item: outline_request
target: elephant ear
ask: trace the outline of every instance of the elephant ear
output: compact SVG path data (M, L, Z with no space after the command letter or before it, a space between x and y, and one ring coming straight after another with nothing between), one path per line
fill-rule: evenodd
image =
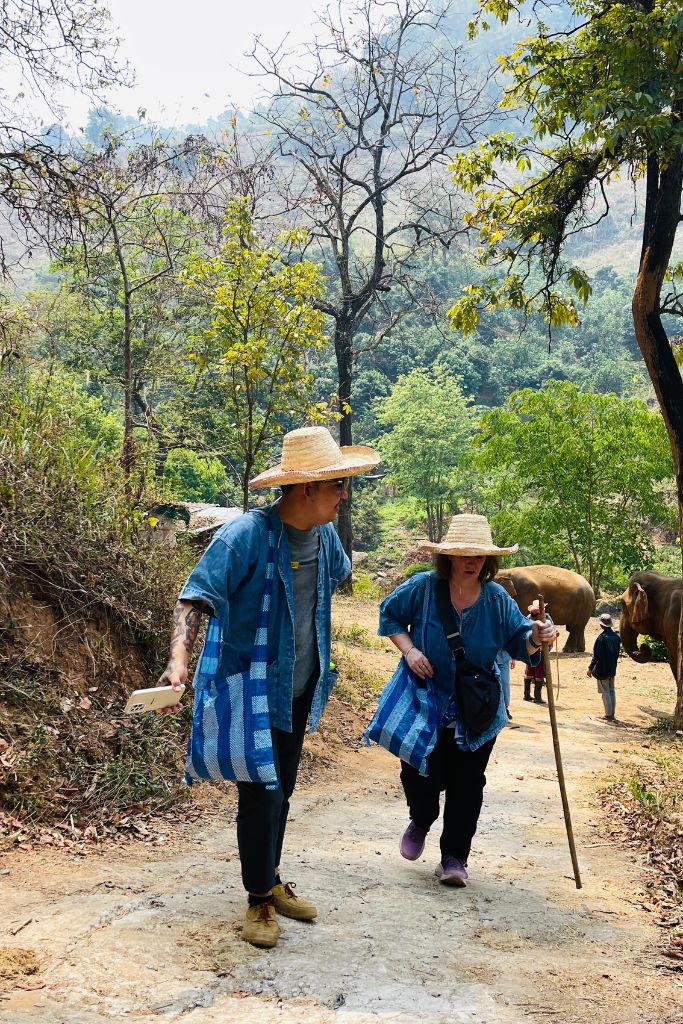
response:
M632 618L632 623L635 625L644 621L648 615L648 599L645 591L640 584L636 582L632 586L633 609Z
M500 573L496 575L495 579L511 597L515 598L518 594L511 577Z

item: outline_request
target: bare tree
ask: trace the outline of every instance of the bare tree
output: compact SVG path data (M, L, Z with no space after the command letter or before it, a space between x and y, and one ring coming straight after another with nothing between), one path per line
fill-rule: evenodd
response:
M95 96L115 84L126 84L128 73L116 60L117 43L106 8L94 0L0 0L0 165L0 214L4 222L5 237L16 236L14 259L19 259L35 236L48 241L60 232L58 212L65 213L65 207L52 204L55 197L66 198L74 195L73 159L41 126L41 115L29 113L32 108L41 107L44 115L60 118L59 93L64 88L76 89ZM0 271L6 274L10 257L4 240L0 238Z
M321 21L324 37L297 55L269 49L257 40L252 56L276 93L262 116L286 165L293 167L288 205L309 228L313 245L319 246L328 277L329 295L318 307L332 320L339 386L341 444L352 444L353 374L358 354L353 341L371 311L382 314L375 341L385 337L418 299L413 260L417 252L433 245L449 246L463 227L445 171L448 153L477 139L488 114L483 81L470 73L465 56L448 35L448 7L434 8L429 0L364 0L328 11ZM343 505L338 528L346 552L352 552L351 502Z

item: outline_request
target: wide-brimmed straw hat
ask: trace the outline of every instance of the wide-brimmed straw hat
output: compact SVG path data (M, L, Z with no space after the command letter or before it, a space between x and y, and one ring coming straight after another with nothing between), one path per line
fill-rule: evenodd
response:
M427 543L421 546L436 553L459 555L469 555L482 556L512 554L518 550L518 544L508 547L499 547L493 543L490 526L485 516L473 514L460 514L452 517L446 535L440 543Z
M281 459L279 463L253 478L249 483L250 487L261 488L333 479L366 473L380 462L380 455L368 446L339 446L325 427L316 426L296 429L284 434Z

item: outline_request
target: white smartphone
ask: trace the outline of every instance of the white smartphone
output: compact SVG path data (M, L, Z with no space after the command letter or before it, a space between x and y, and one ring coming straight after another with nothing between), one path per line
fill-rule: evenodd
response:
M185 688L184 684L180 691L174 690L171 685L136 690L131 694L124 709L124 714L139 714L172 706L179 703Z

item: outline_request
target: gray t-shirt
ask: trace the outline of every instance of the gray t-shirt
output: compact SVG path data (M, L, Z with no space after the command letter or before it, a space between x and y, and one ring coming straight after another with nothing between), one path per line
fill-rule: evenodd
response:
M295 661L293 673L293 694L295 698L304 692L311 677L318 669L318 655L315 616L317 604L318 557L319 545L319 532L317 526L303 532L284 522L289 545L294 587L294 609Z

